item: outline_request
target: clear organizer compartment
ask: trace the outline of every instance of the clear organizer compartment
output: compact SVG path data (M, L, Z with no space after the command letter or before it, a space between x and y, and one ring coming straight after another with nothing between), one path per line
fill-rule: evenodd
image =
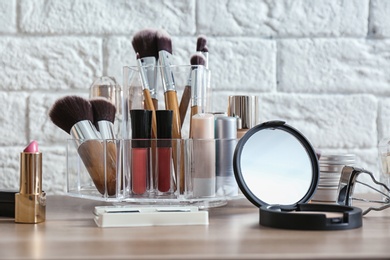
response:
M190 122L191 114L213 111L212 105L211 72L203 66L198 66L178 65L180 66L156 66L134 67L124 66L123 71L123 86L121 96L121 105L116 109L121 112L120 119L115 122L121 128L116 134L117 140L90 140L85 142L78 140L69 140L67 144L68 194L73 196L118 203L151 204L192 204L204 208L226 205L227 198L236 198L237 185L234 178L231 161L224 168L225 173L217 174L218 168L218 145L228 140L200 140L190 139ZM145 95L150 96L157 110L172 109L172 106L187 99L186 112L180 127L181 136L177 139L145 140L133 139L130 112L137 109L148 109ZM148 82L156 87L150 87L149 93L144 91L145 82L152 74L154 79ZM159 179L159 176L170 176L168 181ZM232 160L232 150L226 160ZM146 175L147 179L139 178ZM228 142L236 142L235 139Z
M227 203L227 198L237 196L238 189L234 177L232 168L229 173L218 174L217 160L218 156L217 149L219 142L236 142L236 140L206 140L178 139L142 140L138 139L112 140L87 140L82 142L72 139L67 142L67 193L71 196L110 202L117 204L125 203L140 204L173 205L195 205L201 208L206 208L222 206Z

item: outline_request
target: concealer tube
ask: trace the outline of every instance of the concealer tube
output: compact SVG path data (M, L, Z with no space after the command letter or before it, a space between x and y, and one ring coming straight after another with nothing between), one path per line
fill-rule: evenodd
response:
M15 194L15 223L39 223L45 221L46 211L46 194L42 190L42 153L38 151L37 144L35 150L31 151L27 149L34 143L32 142L20 155L20 188L19 193Z
M192 117L193 135L193 148L192 155L193 165L192 169L193 187L193 197L211 197L215 196L216 180L215 167L216 163L215 156L214 122L214 116L211 114L197 114Z

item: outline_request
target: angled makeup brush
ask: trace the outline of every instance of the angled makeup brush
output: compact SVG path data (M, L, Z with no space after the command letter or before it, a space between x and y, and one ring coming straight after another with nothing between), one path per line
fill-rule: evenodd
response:
M93 98L89 100L92 107L93 115L93 122L95 126L99 131L102 139L106 140L107 139L115 139L114 126L116 111L115 105L111 103L108 99L104 98Z
M197 52L201 52L204 55L205 59L205 67L208 68L208 60L209 56L208 53L207 40L205 36L203 35L199 35L197 39L197 46L196 50Z
M142 83L143 87L144 100L145 104L144 105L146 110L152 110L153 113L152 118L152 138L156 138L156 122L155 111L158 107L157 90L157 72L156 67L158 58L157 41L156 35L157 31L153 29L145 29L136 33L133 38L132 43L134 49L137 54L137 62Z
M201 53L197 53L192 56L190 60L191 68L191 73L188 79L187 84L184 89L181 99L179 107L179 110L181 122L181 127L182 127L188 108L191 98L191 91L192 93L191 86L191 78L192 70L197 69L199 65L205 65L205 58Z
M104 151L102 143L99 141L100 136L93 124L93 113L92 106L89 101L81 97L75 96L66 96L56 101L51 108L49 112L49 116L53 123L63 130L71 135L75 140L78 152L86 168L98 191L102 194L114 195L116 191L116 160L111 156L107 156L106 169L104 163Z
M167 110L172 110L172 139L181 139L181 122L180 118L178 101L175 83L173 73L171 68L172 46L171 38L169 34L163 30L159 30L157 33L157 45L159 53L159 60L161 76L163 83L164 90L165 108ZM173 159L175 171L176 176L179 174L180 178L176 177L176 179L176 180L180 179L179 192L184 193L185 178L184 171L184 157L177 158L177 153L173 152ZM173 151L177 150L176 143L173 143ZM179 154L184 155L183 147L181 147L183 152Z

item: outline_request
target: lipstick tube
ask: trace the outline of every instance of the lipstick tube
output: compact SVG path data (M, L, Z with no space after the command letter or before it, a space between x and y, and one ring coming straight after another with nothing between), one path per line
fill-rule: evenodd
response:
M15 194L15 223L39 223L45 221L46 209L46 194L42 190L42 153L38 151L36 143L34 140L20 155L20 188L19 193ZM33 145L37 148L31 151L27 149Z
M131 190L133 194L138 195L144 195L147 191L152 189L153 185L153 177L151 174L150 156L151 144L151 134L152 112L151 110L146 110L141 109L137 110L130 110L132 133L131 164Z

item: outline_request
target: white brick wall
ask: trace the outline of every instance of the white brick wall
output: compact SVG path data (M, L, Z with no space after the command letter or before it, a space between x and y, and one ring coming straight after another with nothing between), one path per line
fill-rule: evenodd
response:
M113 75L122 83L122 66L135 64L135 57L131 44L132 34L146 27L165 28L172 36L176 64L187 64L196 46L196 37L200 34L206 35L209 41L210 64L213 74L214 110L226 110L227 95L236 94L257 94L261 99L261 121L281 118L304 133L315 146L326 152L349 152L357 154L359 166L378 172L377 142L383 137L390 137L390 17L390 0L283 0L279 1L257 0L196 0L120 0L116 1L104 0L0 0L0 137L0 187L18 187L19 169L19 153L30 140L37 139L44 154L44 188L49 194L63 193L65 189L65 143L68 135L53 125L47 117L48 109L58 97L70 94L88 95L88 89L94 78L103 75Z

